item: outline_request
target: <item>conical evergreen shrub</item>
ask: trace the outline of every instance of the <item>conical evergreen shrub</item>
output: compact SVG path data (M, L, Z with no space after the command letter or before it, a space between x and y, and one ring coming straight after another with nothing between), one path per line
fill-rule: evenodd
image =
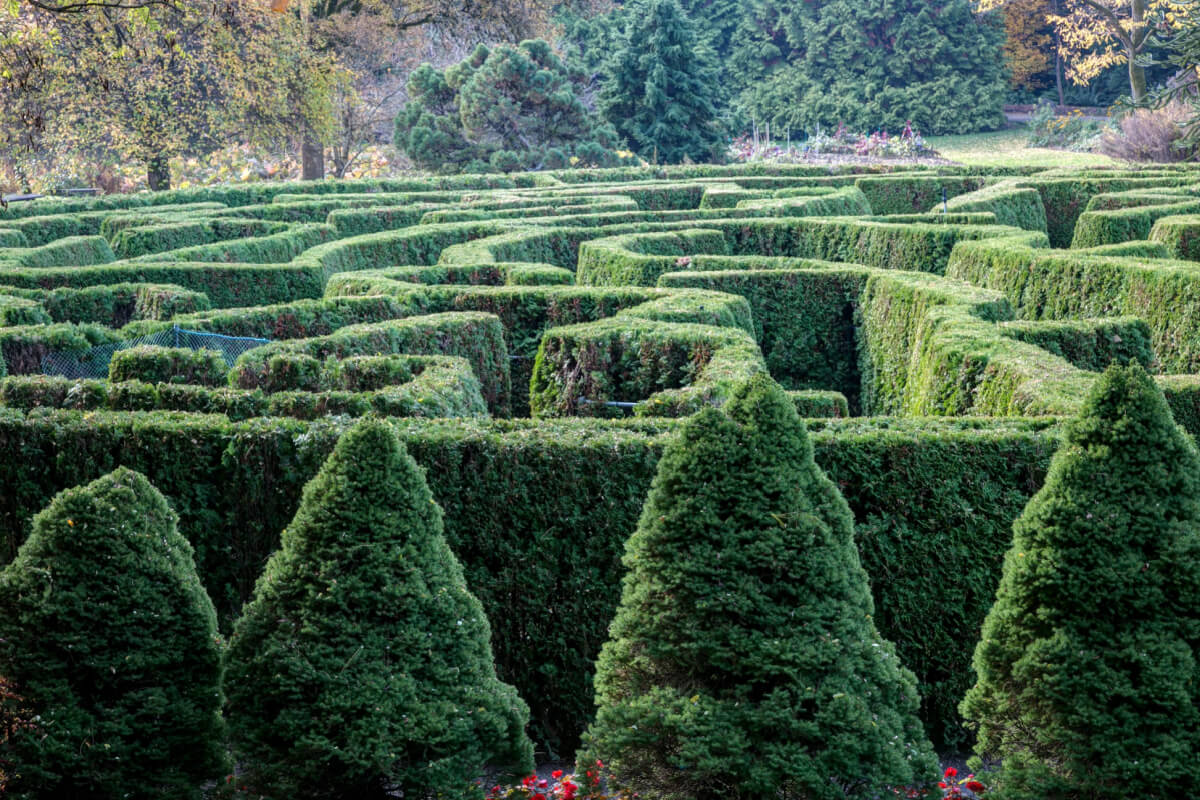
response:
M17 705L0 710L0 719L16 716L24 723L0 739L0 760L10 781L5 798L198 798L201 784L220 777L226 767L220 710L221 654L214 609L197 576L190 544L177 532L176 517L161 494L141 474L122 468L87 485L62 491L33 521L33 529L14 561L0 573L0 671L10 690L0 694L0 703Z
M665 451L637 529L627 544L622 601L597 664L597 716L587 735L581 770L602 759L615 782L646 797L697 800L745 798L825 798L861 796L934 778L936 763L917 716L918 698L914 676L899 664L893 645L881 639L872 620L873 604L854 542L852 513L836 488L814 463L808 435L783 389L764 375L739 388L722 413L709 408L692 418Z
M714 100L721 92L715 55L709 47L700 43L695 25L686 15L677 0L647 0L633 7L621 45L608 67L599 102L602 113L642 156L657 163L674 164L686 160L706 162L724 155L719 152L725 140L725 132L719 122Z
M471 782L482 774L486 765L524 772L532 769L532 746L524 732L530 711L513 689L496 678L490 642L490 627L479 601L467 589L462 569L443 537L442 512L433 499L422 472L387 423L371 419L345 433L318 474L305 488L301 504L235 629L228 652L227 711L235 755L248 771L242 782L271 798L375 798L399 788L406 800L435 796L464 797L481 791Z
M1164 397L1140 366L1111 367L1098 382L1053 459L1045 483L1014 525L1014 544L1007 555L996 602L985 621L973 663L979 678L962 705L962 713L979 726L979 752L1004 759L1003 796L1026 798L1186 797L1193 793L1194 760L1200 744L1200 455L1172 418Z

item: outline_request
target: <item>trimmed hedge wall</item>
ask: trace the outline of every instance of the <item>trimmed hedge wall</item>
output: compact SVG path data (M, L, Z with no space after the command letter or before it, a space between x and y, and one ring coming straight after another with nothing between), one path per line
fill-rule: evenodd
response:
M940 204L944 195L947 199L982 189L990 181L982 176L956 176L950 177L921 175L869 177L857 179L854 185L865 195L872 213L879 215L923 213Z
M15 267L38 268L68 266L79 266L112 263L116 258L107 240L99 236L84 235L62 238L41 246L26 248L0 249L0 265L9 264Z
M138 380L116 382L32 376L13 376L0 381L0 405L20 409L49 408L119 411L184 411L205 414L222 414L236 421L259 417L274 416L313 420L333 415L441 418L489 416L480 385L467 360L455 357L402 356L408 377L401 382L399 374L392 374L397 383L372 390L342 388L316 392L294 391L265 395L261 390L215 389L197 385L170 383L149 384Z
M1179 261L1150 261L1142 259L1106 257L1029 247L1027 242L1016 240L964 242L955 249L948 268L948 276L1005 293L1018 318L1029 320L1101 318L1122 315L1140 318L1150 326L1152 346L1164 373L1200 372L1200 321L1188 310L1200 307L1200 271L1195 264Z
M1079 216L1071 244L1071 248L1086 248L1131 241L1148 239L1155 224L1160 218L1200 212L1200 199L1186 202L1098 211L1088 210Z
M408 449L426 470L436 499L445 511L447 538L466 568L468 583L483 602L493 626L493 643L501 678L514 683L533 708L535 736L559 754L569 753L592 710L591 667L619 598L620 560L671 427L668 421L545 420L533 422L395 421ZM955 707L972 679L969 648L991 603L1015 516L1039 486L1057 440L1045 421L881 420L811 422L817 461L836 483L854 511L860 552L875 593L878 625L922 683L922 716L936 742L952 747L965 743ZM170 414L118 414L38 411L26 416L12 409L0 411L0 446L23 457L0 462L0 508L6 560L28 533L29 519L56 491L86 482L122 464L143 473L170 498L194 547L201 575L226 624L239 609L294 511L301 489L331 449L343 423L253 420L235 425L222 417ZM930 581L933 573L955 575L955 581Z
M0 352L7 367L7 374L16 375L41 373L41 360L51 352L82 351L97 345L116 342L122 339L115 331L94 324L46 324L24 325L0 328Z
M131 258L231 240L271 235L288 230L288 224L249 219L235 219L231 218L163 223L125 227L108 236L114 252L120 258ZM182 260L208 260L201 258L186 258ZM237 258L238 262L250 259Z
M833 389L845 395L852 409L859 410L860 381L855 313L869 270L858 266L784 259L739 258L696 259L690 266L692 271L665 273L658 280L659 287L705 289L738 295L747 299L753 315L755 340L759 343L769 373L787 389Z
M1200 262L1200 215L1163 216L1156 221L1147 238L1164 247L1166 251L1166 257Z
M1148 369L1153 369L1156 361L1151 344L1151 331L1144 321L1134 318L1118 318L1063 321L1015 321L1001 323L1000 330L1003 335L1035 345L1065 359L1079 369L1101 373L1114 362L1124 364L1136 361Z
M462 356L470 362L483 388L484 397L492 413L503 417L511 414L509 360L501 323L495 315L475 311L412 317L380 323L348 326L324 336L276 342L253 349L239 357L229 375L230 386L246 389L258 388L268 392L290 388L291 356L305 355L323 359L331 357L342 358L359 355L404 354L450 355Z
M177 315L206 310L210 307L208 297L202 293L167 284L113 284L88 287L79 289L67 288L44 290L0 287L0 291L37 301L54 322L95 323L116 328L125 325L132 319L165 320Z
M221 353L217 350L176 348L145 345L119 350L113 354L109 367L109 381L114 382L137 380L150 383L171 383L219 386L225 383L229 369Z
M946 207L947 212L993 212L997 224L1013 226L1027 230L1047 232L1047 214L1040 193L1032 187L1022 188L1011 182L1002 182L948 200ZM940 211L940 203L931 208Z
M681 323L663 323L624 316L545 331L535 360L530 387L530 404L532 417L621 415L622 411L605 405L611 402L635 403L638 416L684 416L706 405L720 405L734 385L765 369L759 349L751 336L741 329Z

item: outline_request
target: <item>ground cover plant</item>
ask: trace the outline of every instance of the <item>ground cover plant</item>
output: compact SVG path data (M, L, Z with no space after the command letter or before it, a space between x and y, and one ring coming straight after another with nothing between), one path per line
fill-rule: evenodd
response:
M1081 413L1109 363L1138 364L1184 430L1200 435L1200 271L1195 235L1200 173L1181 164L1153 170L753 164L646 166L347 182L231 185L155 194L37 201L0 210L0 446L15 456L0 463L0 562L17 564L35 515L59 493L124 467L143 473L173 507L223 634L259 625L267 642L264 569L294 549L296 533L339 520L368 536L344 511L318 513L302 491L362 417L403 466L404 484L442 507L444 540L481 612L472 653L489 643L499 694L525 706L537 760L570 761L596 715L596 661L620 606L626 549L662 458L700 418L723 430L750 384L774 381L772 408L802 411L816 466L828 476L852 513L814 526L851 535L870 591L871 625L915 678L915 694L889 706L922 760L926 736L941 755L966 752L975 740L958 706L976 679L970 656L1000 585L1013 522L1041 486L1068 419ZM370 730L334 755L297 763L229 706L234 746L251 748L246 786L283 785L315 770L345 791L381 791L413 779L380 743L403 711L382 702L361 709ZM473 783L501 761L523 773L530 762L446 734L446 763L412 791L484 793L497 782ZM836 771L901 791L918 790L879 748ZM620 782L620 759L599 753L580 763L572 794L593 791L594 759L613 764L613 788ZM307 741L319 724L316 701L297 706L288 741ZM269 697L240 678L223 689L241 705ZM683 790L684 782L652 790L649 768L627 782L644 796ZM722 791L725 777L685 784L694 796ZM6 714L37 700L16 681ZM334 537L319 560L331 569L344 547ZM367 477L358 471L318 482L348 486ZM237 664L253 663L252 647L234 642ZM910 778L935 791L933 765ZM0 771L11 776L9 749L0 742ZM346 671L369 669L365 650ZM345 754L354 775L333 768Z

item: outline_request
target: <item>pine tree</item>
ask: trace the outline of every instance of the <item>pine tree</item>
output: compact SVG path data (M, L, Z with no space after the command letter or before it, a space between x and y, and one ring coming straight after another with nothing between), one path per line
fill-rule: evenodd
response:
M34 519L32 532L13 561L0 574L0 672L8 688L0 694L0 720L16 715L23 723L0 739L0 760L9 781L5 798L198 798L203 782L219 777L226 767L220 711L221 653L214 609L197 576L191 547L176 529L176 517L161 494L139 473L121 468L85 486L63 491Z
M532 769L532 746L523 731L530 712L513 688L497 680L490 643L490 627L479 601L468 590L461 567L443 537L442 516L421 471L386 422L364 421L344 434L320 472L305 488L299 508L235 629L228 653L228 717L236 756L248 766L247 785L273 798L383 798L398 786L407 798L471 795L486 765L524 771Z
M607 765L615 782L650 798L704 800L771 797L816 799L861 795L931 779L937 764L917 716L918 698L914 676L899 664L893 646L880 638L872 620L873 603L854 542L852 513L834 485L815 464L808 436L785 392L769 378L761 375L738 389L722 413L710 408L690 419L663 455L637 530L627 544L622 601L597 664L597 719L586 735L581 770L598 758Z
M1140 366L1111 367L1098 382L1053 459L1045 483L1018 519L995 603L984 624L974 663L979 678L962 705L962 714L979 725L979 752L1004 758L1005 797L1046 798L1183 797L1193 793L1193 759L1200 746L1200 455L1173 420L1164 397Z
M813 3L754 0L747 7L738 48L732 59L744 81L740 102L748 113L778 130L832 130L842 122L854 131L900 131L909 120L924 134L965 133L998 128L1004 122L1002 107L1008 89L1001 50L1005 36L1001 15L975 15L968 0L885 0L862 4L847 0Z
M608 79L601 92L599 104L601 111L623 137L631 141L641 156L662 163L678 163L686 159L705 163L719 157L724 136L713 101L721 93L712 50L698 42L695 26L684 13L677 0L649 0L649 4L631 14L622 45L608 69Z

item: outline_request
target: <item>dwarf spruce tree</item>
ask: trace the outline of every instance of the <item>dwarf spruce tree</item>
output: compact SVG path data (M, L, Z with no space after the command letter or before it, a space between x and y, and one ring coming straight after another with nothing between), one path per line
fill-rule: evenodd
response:
M461 566L444 539L441 514L421 471L386 422L365 421L344 434L318 475L305 487L301 504L235 629L228 653L228 716L235 754L247 767L246 784L270 798L383 798L398 788L408 800L435 796L469 796L478 789L471 783L489 766L517 771L532 770L532 746L523 731L530 712L513 688L497 680L492 656L489 625L479 601L468 591Z
M973 663L979 678L962 705L962 713L979 727L978 751L1004 759L1004 796L1026 798L1182 797L1192 794L1194 757L1200 746L1200 455L1173 420L1164 397L1140 366L1111 367L1096 385L1052 461L1046 481L1016 522L995 604L986 619Z
M714 54L710 48L700 45L695 27L676 0L648 0L632 9L621 47L609 64L607 80L602 89L599 104L602 112L622 136L628 139L641 156L659 163L679 163L686 159L705 163L719 157L725 133L718 121L714 100L721 92Z
M176 517L161 494L141 474L122 468L87 485L63 491L34 519L32 532L13 562L0 573L0 674L7 679L0 700L0 719L17 718L22 722L0 739L0 760L9 781L5 798L198 798L203 783L219 777L225 768L220 686L221 654L214 609L197 576L191 547L176 529Z
M693 417L663 455L637 529L627 544L622 601L597 664L597 719L588 731L581 770L600 758L610 770L613 781L650 798L709 800L736 798L826 798L875 795L886 787L914 784L933 777L936 764L917 715L916 678L899 664L894 648L876 631L867 579L855 547L851 512L836 488L814 463L811 444L788 396L769 377L759 376L737 390L722 413L710 408Z

